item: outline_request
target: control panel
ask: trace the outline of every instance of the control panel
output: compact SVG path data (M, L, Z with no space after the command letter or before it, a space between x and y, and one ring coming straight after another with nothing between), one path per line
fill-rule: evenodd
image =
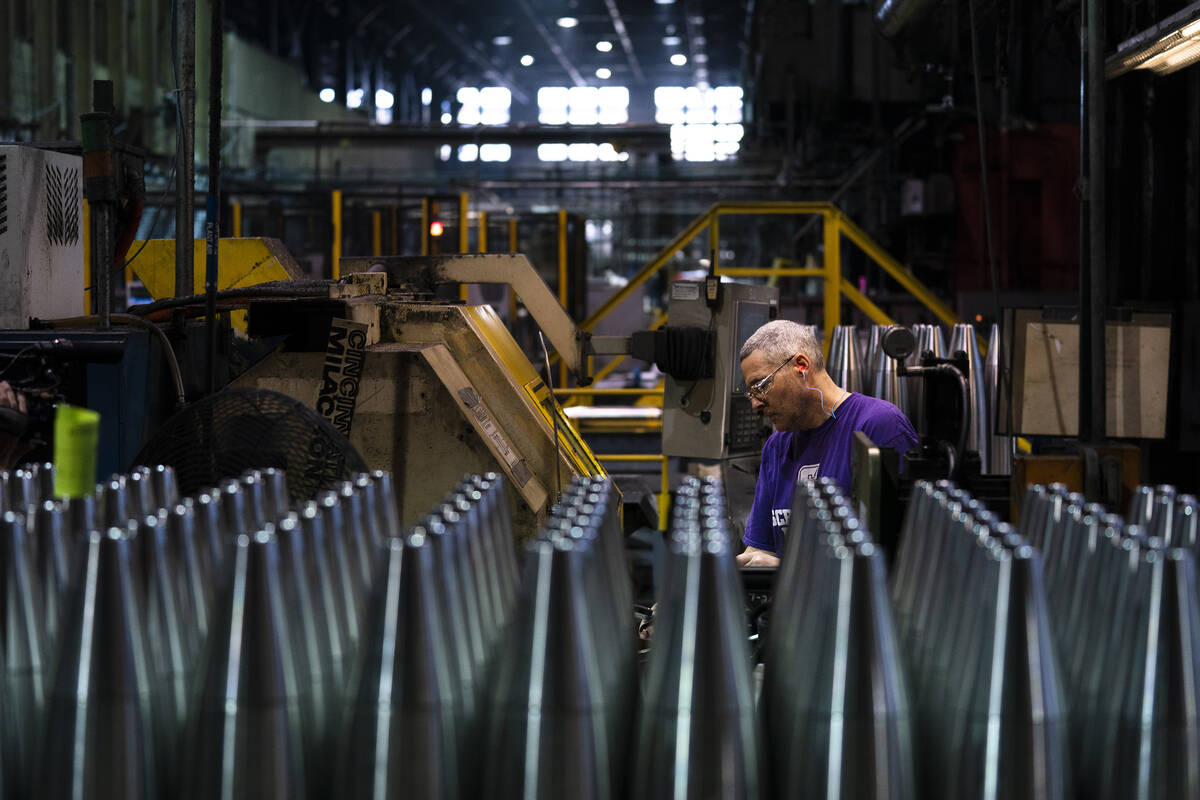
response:
M722 282L715 302L707 298L704 281L678 281L672 285L668 313L668 325L705 328L712 332L713 377L696 380L678 380L668 375L665 382L663 412L663 455L707 459L721 459L757 452L772 429L752 410L740 367L739 350L744 341L760 327L777 316L779 291L774 287Z

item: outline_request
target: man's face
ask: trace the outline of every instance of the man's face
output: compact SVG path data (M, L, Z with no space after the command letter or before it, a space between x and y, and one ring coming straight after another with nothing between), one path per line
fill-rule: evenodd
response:
M801 357L793 356L781 365L780 360L769 361L761 351L754 350L740 364L747 387L753 387L761 381L767 382L756 394L748 392L754 410L759 413L780 431L797 431L805 429L804 422L807 416L805 405L808 401L799 372Z

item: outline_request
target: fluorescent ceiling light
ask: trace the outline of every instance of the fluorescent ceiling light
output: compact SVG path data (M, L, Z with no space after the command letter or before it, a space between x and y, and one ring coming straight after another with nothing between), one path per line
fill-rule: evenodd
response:
M1200 61L1200 2L1193 2L1183 10L1164 19L1157 24L1126 40L1119 45L1115 54L1106 59L1106 77L1110 79L1136 69L1147 69L1161 75L1168 74Z
M512 42L512 37L505 35L501 35L493 38L493 44L497 46L509 46Z
M681 53L675 53L670 56L670 63L676 66L684 66L687 62L687 56Z
M662 5L666 5L673 4L675 0L655 0L656 4Z
M566 16L557 19L556 24L560 27L567 29L573 28L578 25L578 19L574 17Z
M375 94L375 106L379 109L391 109L394 104L394 95L389 91L382 89L378 89Z
M336 93L334 89L330 87L325 87L319 91L319 98L322 102L329 103L333 102L336 97Z
M674 47L679 45L681 41L680 37L675 35L663 36L662 43L663 45L669 47Z
M606 40L602 40L595 43L595 49L600 52L610 52L613 48L612 42Z
M364 95L364 89L354 89L347 92L346 99L346 106L349 108L358 108L362 106Z
M534 62L534 57L529 54L523 54L520 59L520 64L527 67L532 65Z
M607 68L602 67L597 69L595 73L596 77L601 79L608 80L611 76L611 70Z

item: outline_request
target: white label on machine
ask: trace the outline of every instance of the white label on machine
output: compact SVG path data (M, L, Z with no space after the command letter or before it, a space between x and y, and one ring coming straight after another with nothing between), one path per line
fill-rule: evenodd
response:
M700 283L675 282L671 288L671 300L694 301L700 299Z
M459 396L478 421L480 428L486 436L494 445L496 450L512 470L512 475L518 486L523 486L531 476L530 472L523 459L512 449L507 440L496 425L489 412L483 404L478 394L472 388L464 388L459 391Z

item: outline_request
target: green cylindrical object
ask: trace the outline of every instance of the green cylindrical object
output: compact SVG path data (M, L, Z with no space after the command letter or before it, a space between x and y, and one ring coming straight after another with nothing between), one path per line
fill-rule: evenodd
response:
M95 481L100 414L89 409L63 404L57 408L54 429L55 493L57 497L78 498L90 494L95 486Z

